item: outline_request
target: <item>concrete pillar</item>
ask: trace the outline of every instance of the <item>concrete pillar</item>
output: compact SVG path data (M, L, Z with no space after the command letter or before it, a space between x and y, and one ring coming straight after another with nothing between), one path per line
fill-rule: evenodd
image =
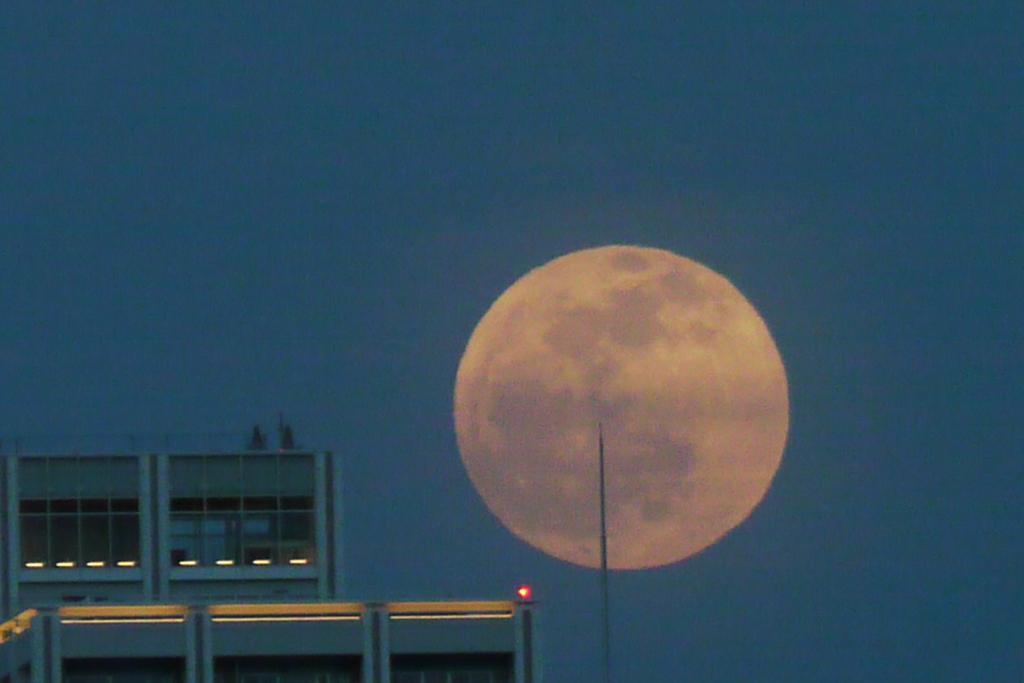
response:
M152 456L151 477L147 488L152 494L150 524L146 527L150 530L152 551L144 559L148 564L154 586L155 602L169 602L170 545L169 530L170 515L169 466L169 456L165 453Z
M330 506L329 492L330 472L329 463L323 452L316 452L314 456L314 499L315 525L314 541L316 549L316 561L317 593L318 599L325 601L334 597L333 576L331 564L331 554L329 546L329 531L330 521L328 517Z
M212 622L207 607L191 606L185 620L185 683L214 683L214 677L212 635Z
M331 563L334 580L334 589L333 598L337 600L344 599L345 593L345 583L344 544L343 534L345 518L343 504L343 472L341 455L336 453L328 452L330 479L329 500L331 504L329 514L330 524L329 529L332 536L332 554Z
M17 612L17 579L20 561L18 512L15 506L18 498L17 485L17 455L8 455L3 457L3 466L0 466L0 530L6 542L0 544L0 621L7 620Z
M143 454L138 457L139 468L138 475L140 537L140 556L139 561L143 578L143 593L145 601L156 602L155 587L158 581L160 570L160 563L154 561L155 527L153 517L155 507L153 503L152 486L155 475L152 456Z
M31 634L31 683L61 683L62 677L62 662L60 642L60 630L59 615L54 611L41 611L32 620L31 628L27 631Z
M367 605L364 617L364 633L362 667L363 667L361 680L367 683L390 683L390 658L388 613L385 605Z
M530 604L517 604L515 611L515 643L514 674L516 683L540 683L541 679L540 674L539 655L536 639L536 615Z

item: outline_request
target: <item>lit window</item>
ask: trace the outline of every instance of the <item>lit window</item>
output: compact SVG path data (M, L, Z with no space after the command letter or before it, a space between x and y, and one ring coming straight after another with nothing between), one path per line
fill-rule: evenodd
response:
M21 561L25 567L34 568L53 566L64 568L79 566L93 567L126 566L117 561L131 561L133 566L139 562L139 525L138 499L84 498L22 499L19 505L19 517L21 537Z
M172 498L170 502L171 514L171 564L181 566L182 559L194 559L205 566L265 566L275 564L313 564L315 560L315 519L312 496L283 497L265 496L227 498L222 496L213 498Z

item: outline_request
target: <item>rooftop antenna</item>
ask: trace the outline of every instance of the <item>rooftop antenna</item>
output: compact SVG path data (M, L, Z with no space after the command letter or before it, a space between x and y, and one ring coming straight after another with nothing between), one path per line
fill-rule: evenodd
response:
M604 682L610 683L610 631L608 585L607 533L606 518L605 473L605 463L603 433L603 427L600 421L598 425L599 447L599 488L600 510L600 562L602 601L603 633L602 639Z
M283 415L279 410L279 421L278 425L279 439L279 447L281 451L294 450L296 446L294 436L292 429L283 419Z

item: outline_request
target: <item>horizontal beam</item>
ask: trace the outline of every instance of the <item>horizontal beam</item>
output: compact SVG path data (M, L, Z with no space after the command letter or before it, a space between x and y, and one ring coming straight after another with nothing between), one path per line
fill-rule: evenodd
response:
M257 603L255 604L226 604L210 605L208 609L210 615L215 617L228 616L304 616L327 615L342 615L361 616L366 608L360 603Z
M57 611L60 616L66 618L165 618L169 617L182 618L188 614L189 608L185 605L85 605L59 607Z
M419 614L442 615L493 614L506 614L511 615L514 611L514 603L510 601L421 601L419 602L392 602L386 603L387 611L393 615Z

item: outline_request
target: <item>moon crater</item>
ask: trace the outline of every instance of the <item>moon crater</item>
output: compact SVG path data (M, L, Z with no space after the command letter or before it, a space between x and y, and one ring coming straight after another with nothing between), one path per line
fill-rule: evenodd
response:
M745 298L725 278L697 262L654 248L612 246L570 253L528 273L497 299L475 328L458 368L455 391L455 423L460 453L471 480L490 510L516 535L546 553L580 565L596 567L599 562L597 424L605 430L609 567L642 568L677 562L715 542L749 515L766 491L781 459L788 427L788 395L783 364L764 322Z

